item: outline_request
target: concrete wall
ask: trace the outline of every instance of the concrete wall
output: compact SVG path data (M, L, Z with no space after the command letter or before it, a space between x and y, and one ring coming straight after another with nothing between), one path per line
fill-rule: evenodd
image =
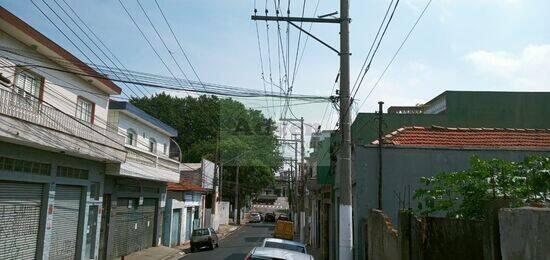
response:
M392 227L391 220L380 211L378 210L372 210L366 220L367 223L365 227L367 231L367 239L362 241L363 244L367 245L368 259L393 260L397 260L401 258L400 253L401 251L398 236L398 231Z
M75 115L77 98L79 96L83 97L95 103L95 117L94 124L98 125L104 128L106 127L109 95L81 78L71 74L58 71L35 68L25 68L44 78L44 89L43 100L51 104L62 111L70 115ZM6 53L2 53L17 63L3 58L0 61L5 65L16 65L25 63L45 66L63 70L64 69L40 54L31 48L9 35L4 31L0 31L0 43L4 47L22 50L31 55L37 55L37 58L29 58ZM0 72L14 83L14 67L1 67Z
M400 207L397 195L404 199L410 184L411 193L422 185L419 180L423 176L432 176L438 173L463 170L469 168L469 161L472 155L476 155L482 158L499 158L514 161L523 160L525 156L540 154L550 155L550 151L502 150L458 149L412 148L386 147L383 151L383 181L382 204L383 210L391 219L393 224L397 225L397 217ZM377 208L378 186L378 159L377 148L373 146L356 146L353 152L352 176L354 185L354 244L356 244L356 259L363 259L363 244L358 242L365 239L364 231L360 228L364 225L364 218L368 216L369 209ZM417 208L417 202L413 199L411 194L411 208Z
M528 259L533 259L550 260L550 208L520 208L510 209L508 208L500 210L499 215L500 235L501 251L503 260Z
M124 113L119 110L109 110L109 123L113 125L118 126L118 131L120 135L127 136L127 130L131 129L135 131L137 135L136 148L145 151L149 151L149 142L152 137L157 143L157 149L156 154L161 156L168 157L169 153L170 137L167 135ZM166 149L163 148L166 146Z

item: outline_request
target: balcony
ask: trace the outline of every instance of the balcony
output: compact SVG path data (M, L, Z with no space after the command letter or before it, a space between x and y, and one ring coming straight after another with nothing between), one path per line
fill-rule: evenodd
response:
M179 182L180 174L180 163L177 161L166 157L141 150L133 146L126 145L127 154L125 162L119 165L112 165L108 167L107 174L114 175L118 175L156 181L173 182Z
M116 133L96 125L81 121L63 112L40 101L36 98L31 96L25 96L0 87L0 115L3 115L2 121L4 133L2 135L11 139L18 139L18 141L25 144L34 143L40 146L44 146L79 156L84 155L93 159L98 159L112 161L121 161L125 157L123 148L124 138Z

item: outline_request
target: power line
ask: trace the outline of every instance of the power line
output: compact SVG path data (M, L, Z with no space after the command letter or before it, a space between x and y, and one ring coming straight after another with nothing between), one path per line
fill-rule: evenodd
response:
M400 1L398 0L397 0L390 16L379 39L367 65L366 64L365 70L358 84L355 89L352 99L355 97L360 88L365 77L365 76L370 69L370 68L383 39L392 20L394 16L397 7ZM387 13L385 14L384 20L386 19ZM371 51L374 44L373 40L373 45L371 45ZM368 58L368 55L365 61L366 62ZM390 6L391 8L391 2L390 4L389 8ZM362 75L360 73L358 76ZM369 49L369 53L370 55L370 51Z
M169 28L170 31L186 60L200 84L204 87L204 85L198 74L195 69L190 60L178 38L176 36L173 30L164 13L162 9L158 3L157 0L155 0L155 2L160 12L166 23Z
M154 47L152 43L151 42L137 23L134 18L126 7L121 0L118 0L118 1L132 22L136 27L142 36L156 55L161 61L164 66L176 81L181 85L181 82L178 81L172 71L158 52ZM185 74L184 73L184 77L188 80L188 83L190 83ZM189 85L193 88L194 88L192 84ZM187 94L190 94L187 92L186 90Z
M382 79L385 74L407 41L423 16L430 5L432 1L433 0L428 0L427 4L425 6L417 19L401 43L399 47L396 51L387 65L379 77L376 82L370 90L368 94L359 107L358 111L360 110L372 93L374 89L378 86Z
M63 7L59 4L57 0L54 0L54 2L62 11L77 27L90 41L114 66L118 68L118 66L103 50L84 30ZM142 95L146 95L142 89L138 88L136 88ZM137 96L135 92L126 84L124 85ZM82 19L79 18L77 14L76 14L73 9L73 14L75 14L82 23ZM91 50L91 49L87 44L86 46ZM127 77L128 76L123 74L123 75ZM92 30L92 34L96 35L94 34ZM101 59L100 60L105 64ZM95 52L93 52L94 54L95 56Z
M69 9L84 26L90 33L102 46L114 59L116 61L120 64L120 66L126 70L128 69L125 66L121 61L105 43L90 27L67 2L66 0L62 0L64 3ZM147 95L151 95L152 94L147 88L143 87L142 86L143 91L147 93ZM135 85L135 87L139 89L140 85ZM117 67L115 62L111 62ZM89 34L85 33L84 34L88 36L88 35ZM108 54L104 56L108 57ZM101 51L102 49L98 47ZM57 4L57 0L53 0L56 1Z

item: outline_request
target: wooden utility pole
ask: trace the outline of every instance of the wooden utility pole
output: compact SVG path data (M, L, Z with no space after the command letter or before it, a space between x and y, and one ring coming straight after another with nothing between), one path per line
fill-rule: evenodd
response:
M349 58L350 54L349 45L349 0L340 0L340 18L327 18L327 16L323 16L316 18L281 16L257 16L256 13L252 16L252 20L272 21L284 21L306 34L338 54L340 58L340 87L339 91L340 113L340 129L342 137L340 151L340 170L338 174L340 179L339 188L339 197L338 244L338 259L343 260L349 260L353 258L352 206L351 159L351 117L349 111L351 111L350 88L350 67ZM293 22L336 23L340 24L340 49L339 51Z

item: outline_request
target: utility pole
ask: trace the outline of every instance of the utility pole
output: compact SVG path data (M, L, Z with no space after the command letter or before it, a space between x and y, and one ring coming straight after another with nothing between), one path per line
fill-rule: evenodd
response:
M383 124L383 113L382 111L384 102L380 101L379 103L378 101L379 106L378 117L378 163L379 167L378 172L378 209L382 211L382 183L383 179L382 172L383 168L382 167L383 161L382 156L383 132L382 128Z
M235 180L235 199L234 206L235 204L234 215L234 223L237 223L235 224L240 225L240 217L239 198L239 171L240 163L241 162L237 161L236 173Z
M336 53L340 56L340 87L339 91L340 111L340 128L342 138L340 152L340 170L338 174L340 179L339 190L340 195L338 237L339 253L337 258L341 260L349 260L353 258L352 207L351 162L351 117L349 113L350 109L350 70L349 58L350 54L349 47L349 0L340 0L340 18L334 18L330 17L335 13L314 18L283 16L267 16L267 9L266 16L257 16L256 11L251 20L274 21L285 21L295 28L301 31ZM337 23L340 24L340 49L339 51L293 22Z

